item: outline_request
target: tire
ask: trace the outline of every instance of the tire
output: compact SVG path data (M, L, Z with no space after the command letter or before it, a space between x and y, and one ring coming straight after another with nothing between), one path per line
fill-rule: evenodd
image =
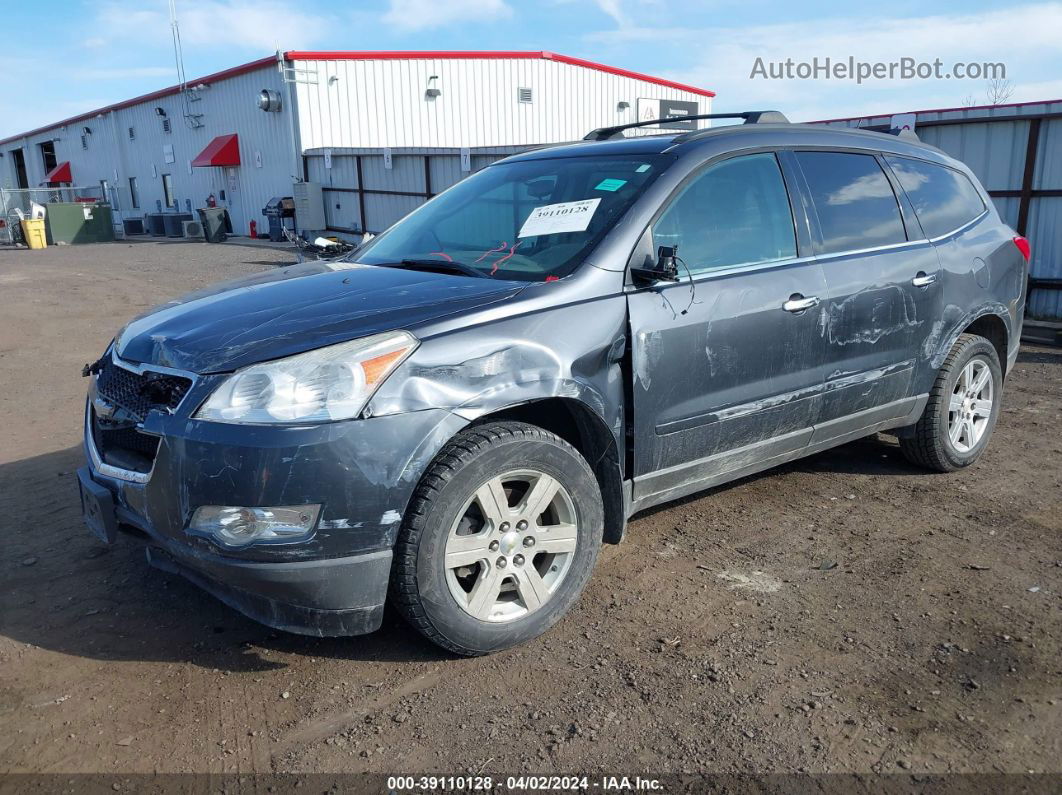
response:
M939 371L924 412L911 431L899 438L901 452L913 463L940 472L950 472L972 465L985 450L999 416L1003 386L1002 370L995 348L986 338L971 334L962 334L952 348ZM972 371L977 382L986 369L988 374L986 386L977 392L978 398L971 401L967 383ZM969 425L960 429L964 416L971 416ZM991 403L986 407L984 400L985 395ZM957 430L959 434L958 439L952 433Z
M589 578L603 538L603 506L599 488L590 466L573 447L553 433L529 424L507 421L474 426L455 436L437 456L418 485L405 516L396 547L391 582L391 600L410 624L439 646L462 656L482 655L523 643L547 631L573 606Z

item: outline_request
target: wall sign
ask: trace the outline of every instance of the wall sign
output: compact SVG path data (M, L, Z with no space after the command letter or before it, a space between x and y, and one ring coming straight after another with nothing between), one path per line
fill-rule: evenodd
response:
M167 163L174 163L175 161L173 146L172 144L164 144L163 149L164 161Z
M471 155L470 148L464 147L460 149L461 166L461 170L465 172L471 171Z
M390 147L383 149L383 156L384 168L389 170L392 169L392 153Z
M263 167L262 155L260 151L256 150L254 153L254 158L255 164L258 169Z
M324 169L332 169L332 151L329 149L325 149L323 154L324 164Z
M646 98L637 98L638 121L646 121L656 119L675 119L659 125L650 125L650 128L667 129L681 129L690 130L697 129L696 120L685 118L699 113L699 106L697 102Z

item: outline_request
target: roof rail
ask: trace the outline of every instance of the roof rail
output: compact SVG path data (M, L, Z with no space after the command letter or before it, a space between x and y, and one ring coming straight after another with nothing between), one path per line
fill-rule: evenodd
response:
M749 111L733 113L704 114L656 119L600 128L591 131L582 139L588 141L604 141L615 137L627 129L684 121L712 119L743 119L745 124L780 123L789 123L785 115L778 111L770 110L763 111Z

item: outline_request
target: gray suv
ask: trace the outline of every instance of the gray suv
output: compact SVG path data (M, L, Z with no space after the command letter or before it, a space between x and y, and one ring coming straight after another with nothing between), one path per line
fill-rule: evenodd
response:
M86 373L91 379L85 417L86 467L79 472L85 521L102 539L139 538L152 565L184 576L249 616L273 627L310 635L353 635L377 629L388 601L427 637L456 654L476 655L508 647L542 634L569 610L586 584L602 543L620 543L632 513L880 431L894 433L908 459L936 472L966 468L983 453L999 415L1004 378L1016 359L1024 306L1029 245L1002 222L985 192L965 165L906 136L800 126L765 112L740 114L744 124L698 131L626 137L623 128L597 129L583 142L531 151L493 164L438 196L345 259L281 269L186 296L131 321Z

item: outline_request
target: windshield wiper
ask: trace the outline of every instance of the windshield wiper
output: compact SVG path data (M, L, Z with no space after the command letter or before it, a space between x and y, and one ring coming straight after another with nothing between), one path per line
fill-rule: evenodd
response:
M406 258L397 263L378 263L384 267L391 267L411 269L415 270L438 271L450 273L455 273L478 278L490 278L488 274L471 266L455 261L439 260L423 258Z

